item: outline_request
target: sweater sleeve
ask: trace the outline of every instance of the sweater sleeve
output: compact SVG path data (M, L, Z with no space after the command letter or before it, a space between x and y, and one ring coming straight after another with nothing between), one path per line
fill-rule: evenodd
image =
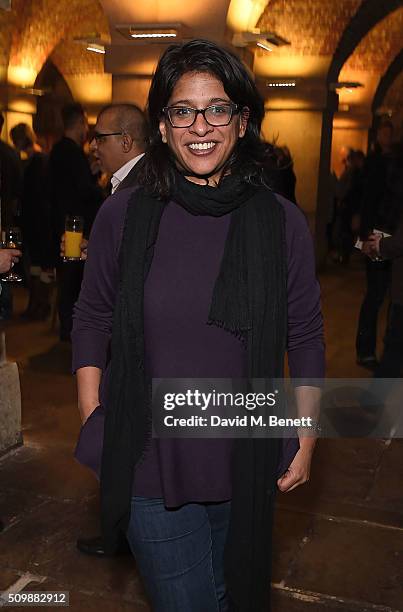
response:
M113 315L119 280L118 257L127 203L131 190L124 190L118 194L109 197L104 203L98 213L91 232L88 247L88 254L85 266L82 286L79 297L74 309L72 338L73 358L73 372L82 367L93 366L104 370L107 364L112 330Z
M289 371L292 378L323 378L325 374L325 362L323 322L320 299L320 288L316 277L313 241L307 222L303 213L295 204L277 196L284 207L286 218L286 232L288 271L287 289L288 295L288 337L287 344Z

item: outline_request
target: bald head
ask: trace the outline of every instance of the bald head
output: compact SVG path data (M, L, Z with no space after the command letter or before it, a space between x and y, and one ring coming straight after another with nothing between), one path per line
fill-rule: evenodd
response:
M144 152L148 142L148 128L145 114L134 104L113 104L106 107L99 113L95 129L95 134L91 144L92 151L100 161L104 170L109 173L114 173L128 162Z
M109 105L103 108L98 116L98 120L103 117L107 117L114 129L128 134L140 146L145 147L148 139L148 129L146 117L142 110L134 104L124 103L126 104L115 104Z

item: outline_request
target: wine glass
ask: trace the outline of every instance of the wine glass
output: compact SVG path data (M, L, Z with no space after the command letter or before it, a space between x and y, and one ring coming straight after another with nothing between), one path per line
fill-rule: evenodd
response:
M22 234L20 228L16 227L11 227L5 230L5 238L3 243L3 247L9 249L16 249L21 250L22 244ZM11 270L6 276L1 279L4 282L21 282L22 278L17 274Z

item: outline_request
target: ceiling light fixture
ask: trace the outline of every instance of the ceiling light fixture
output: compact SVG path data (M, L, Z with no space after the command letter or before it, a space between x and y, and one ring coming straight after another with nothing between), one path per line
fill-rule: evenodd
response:
M116 25L116 30L126 38L139 43L151 43L153 42L160 43L166 40L177 39L182 37L182 32L183 26L179 23L157 23L155 24L138 24Z
M174 31L171 32L158 32L154 33L148 32L136 33L132 33L129 35L133 38L138 38L136 39L145 38L176 38L178 34Z
M86 50L100 54L105 54L105 47L102 45L94 43L89 43Z

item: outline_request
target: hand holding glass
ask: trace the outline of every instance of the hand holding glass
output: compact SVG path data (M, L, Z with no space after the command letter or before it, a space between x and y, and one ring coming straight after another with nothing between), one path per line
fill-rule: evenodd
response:
M4 237L4 248L16 250L21 250L22 244L22 237L21 230L17 227L11 227L5 230ZM2 279L3 282L21 282L22 278L17 274L11 270L10 270L8 274L4 277Z
M79 261L81 256L81 250L80 245L83 238L83 230L84 222L82 217L67 214L65 224L65 247L63 261Z

